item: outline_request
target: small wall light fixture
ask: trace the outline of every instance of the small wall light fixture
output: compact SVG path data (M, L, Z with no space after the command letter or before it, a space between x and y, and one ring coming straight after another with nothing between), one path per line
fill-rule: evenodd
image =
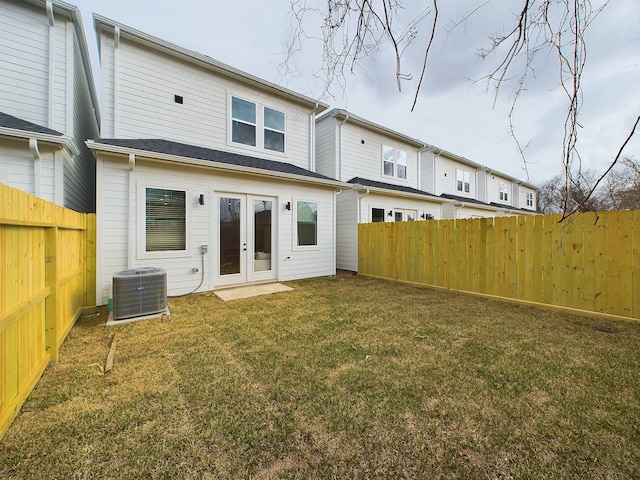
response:
M198 200L199 205L205 205L205 199L204 194L200 194L199 197L199 202Z
M290 211L291 209L291 202L287 202L285 205L285 209Z
M389 217L392 217L393 215L393 210L390 210L388 214Z

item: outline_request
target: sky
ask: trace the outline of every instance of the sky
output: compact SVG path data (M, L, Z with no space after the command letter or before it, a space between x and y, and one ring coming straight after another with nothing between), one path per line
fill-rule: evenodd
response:
M180 0L66 0L78 7L82 15L95 78L99 89L100 70L92 14L96 13L174 44L212 57L233 67L329 104L333 108L341 108L368 120L538 186L562 172L562 142L567 100L559 84L559 68L553 55L539 55L534 74L519 98L512 115L518 145L510 133L509 113L513 105L515 82L505 84L497 94L481 79L499 63L499 57L481 58L477 53L490 45L490 36L513 28L517 2L510 0L449 0L439 3L439 31L433 43L426 74L415 109L411 109L422 66L425 46L431 32L432 10L417 25L417 36L402 54L401 72L411 74L413 79L401 82L401 91L397 90L395 74L396 61L389 44L363 59L353 73L347 71L343 85L335 84L327 91L322 76L322 47L319 16L312 10L305 15L303 25L305 34L286 69L282 67L294 37L295 22L291 12L291 0ZM612 0L590 26L586 34L587 60L582 79L583 90L578 146L583 168L601 172L605 170L629 134L640 111L640 0ZM432 2L406 0L407 8L399 12L394 27L401 31ZM640 130L625 148L624 155L640 158ZM319 2L312 0L297 0L312 7ZM601 0L593 0L594 7L600 6ZM522 158L518 144L522 147L526 160Z

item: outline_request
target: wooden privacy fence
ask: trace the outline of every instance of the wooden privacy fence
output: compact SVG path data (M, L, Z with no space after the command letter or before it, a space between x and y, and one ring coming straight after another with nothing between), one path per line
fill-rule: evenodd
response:
M640 319L640 210L632 211L580 214L560 223L560 215L542 215L414 222L359 224L358 273L410 282L590 312Z
M59 348L84 307L95 305L95 215L74 212L7 186L0 184L0 439L5 432L50 361L58 360Z

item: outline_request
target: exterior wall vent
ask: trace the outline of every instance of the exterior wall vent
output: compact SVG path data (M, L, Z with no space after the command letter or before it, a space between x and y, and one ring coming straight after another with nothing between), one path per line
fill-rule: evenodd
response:
M113 319L117 320L159 313L164 311L167 306L167 288L166 273L164 269L148 267L117 272L113 277Z

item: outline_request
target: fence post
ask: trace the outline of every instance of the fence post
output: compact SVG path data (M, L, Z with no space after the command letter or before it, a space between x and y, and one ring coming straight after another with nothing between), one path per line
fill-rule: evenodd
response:
M57 257L58 227L45 228L45 285L49 288L49 293L45 301L45 341L46 349L50 355L51 362L58 362L58 327L58 266Z

